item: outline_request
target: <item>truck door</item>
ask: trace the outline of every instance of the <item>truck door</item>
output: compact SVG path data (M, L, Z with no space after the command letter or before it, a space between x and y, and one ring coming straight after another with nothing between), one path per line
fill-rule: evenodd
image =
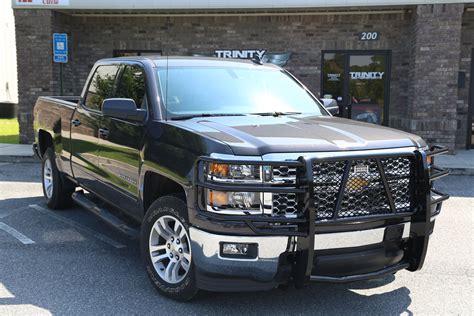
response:
M71 165L75 178L88 189L95 192L100 188L97 178L100 171L98 167L98 144L99 140L98 135L99 125L101 121L102 117L101 109L102 101L110 95L115 84L116 76L119 69L119 65L101 65L96 68L83 95L71 120Z
M143 145L143 136L145 128L144 124L146 121L139 123L111 117L103 117L99 129L99 164L101 180L105 185L101 187L101 195L107 200L132 212L136 212L139 192L138 184L139 170L141 158L140 155L140 150ZM145 73L143 68L138 64L131 63L122 66L113 98L126 98L134 100L137 108L143 109L147 109L147 103L145 89Z

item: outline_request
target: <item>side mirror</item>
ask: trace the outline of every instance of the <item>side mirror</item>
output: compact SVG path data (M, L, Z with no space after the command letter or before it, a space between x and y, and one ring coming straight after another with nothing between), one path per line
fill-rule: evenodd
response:
M334 99L330 99L322 98L324 99L320 99L327 111L328 110L332 115L336 115L339 114L339 105L338 105L336 100Z
M118 98L110 98L104 100L102 104L102 111L104 116L127 120L137 122L142 122L146 117L146 110L137 109L134 99Z

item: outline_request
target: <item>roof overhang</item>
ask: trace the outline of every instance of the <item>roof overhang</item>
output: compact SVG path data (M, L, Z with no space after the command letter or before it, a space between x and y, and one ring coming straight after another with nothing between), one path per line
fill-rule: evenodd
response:
M115 10L124 10L128 11L143 10L242 10L267 10L296 9L347 8L372 7L403 6L423 4L469 3L469 1L463 0L353 0L191 0L119 0L40 0L12 0L12 7L15 9L40 9L83 10L98 10L102 11Z

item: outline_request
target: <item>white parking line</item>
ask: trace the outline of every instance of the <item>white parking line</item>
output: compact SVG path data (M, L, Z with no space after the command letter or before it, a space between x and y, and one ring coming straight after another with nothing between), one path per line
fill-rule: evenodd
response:
M35 204L33 204L28 206L44 214L69 225L90 235L101 241L110 245L117 249L126 248L126 246L108 237L89 228L81 225L74 221L62 216L56 214L47 209Z
M17 239L24 244L33 244L36 242L29 238L12 227L2 222L0 222L0 229L8 233Z

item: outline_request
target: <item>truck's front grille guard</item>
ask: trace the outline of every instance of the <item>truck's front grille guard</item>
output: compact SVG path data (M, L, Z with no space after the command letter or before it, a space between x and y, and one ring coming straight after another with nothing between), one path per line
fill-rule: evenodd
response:
M202 215L215 220L234 222L245 222L256 234L264 235L311 236L314 232L314 226L338 223L350 223L354 221L372 221L409 216L418 210L429 207L426 203L426 197L430 192L425 184L427 176L429 181L440 176L439 168L432 168L431 175L427 165L423 161L425 154L416 151L411 154L380 155L339 157L335 159L306 159L302 156L296 161L232 161L233 164L246 164L269 165L275 168L282 166L297 168L297 180L295 186L267 185L245 185L217 184L206 182L200 174L195 175L197 180L196 188L207 188L212 190L229 191L270 192L279 195L289 194L298 196L298 208L300 216L293 218L282 216L240 215L224 215L202 211ZM380 177L377 181L379 191L382 187L386 198L383 203L384 207L382 211L367 215L360 213L353 216L347 216L348 209L344 210L344 197L351 168L361 161L370 161L369 168L378 169ZM338 161L344 163L344 172L342 176L331 216L327 216L326 220L318 221L317 203L315 199L315 182L314 165L320 163L329 161L334 162ZM410 206L400 200L390 183L396 180L384 172L384 160L410 159L411 163L410 172L410 190L413 195L410 199ZM441 198L431 201L431 205L436 205L436 209L449 196L442 194ZM212 159L204 156L200 161L224 163L229 161ZM444 149L434 148L433 153L428 153L427 156L445 153ZM355 181L352 185L357 186L362 184ZM339 216L341 211L346 212L345 216ZM401 181L406 181L406 177L402 177ZM442 176L448 173L443 172ZM314 223L312 226L307 223ZM197 170L201 170L198 166Z
M205 187L218 190L230 191L243 190L256 192L293 193L303 195L303 210L302 217L294 218L255 215L241 216L223 215L200 211L198 216L203 216L209 219L224 222L243 222L258 235L297 236L294 252L294 263L293 276L294 282L300 286L310 280L316 254L314 249L316 228L326 225L351 225L362 222L399 220L407 213L397 213L396 208L392 207L394 202L389 202L394 213L340 219L316 222L315 192L313 174L313 163L319 160L300 157L296 163L258 161L255 164L277 166L286 165L298 167L298 174L296 186L283 188L274 186L268 187L246 185L238 187L226 185L217 185L206 183L197 170L195 178L197 182L195 188L196 195L201 187ZM447 148L433 147L430 152L416 151L411 155L414 173L414 211L406 215L410 217L410 239L407 243L403 261L397 269L405 268L411 271L415 271L421 268L425 259L428 240L433 228L432 218L439 213L443 201L447 199L448 195L433 190L431 182L446 175L450 172L427 164L427 156L433 156L447 152ZM352 166L349 162L355 159L375 159L379 167L380 159L397 157L396 156L379 156L367 157L345 157L338 160L346 161L346 165ZM390 189L386 185L387 179L381 179L384 183L384 190L389 193ZM348 182L347 170L344 177L343 183ZM384 273L394 267L389 267L378 272ZM338 204L343 193L339 192ZM202 160L212 161L209 157ZM242 161L243 165L250 161ZM238 160L232 162L238 164ZM337 216L337 211L333 216Z

